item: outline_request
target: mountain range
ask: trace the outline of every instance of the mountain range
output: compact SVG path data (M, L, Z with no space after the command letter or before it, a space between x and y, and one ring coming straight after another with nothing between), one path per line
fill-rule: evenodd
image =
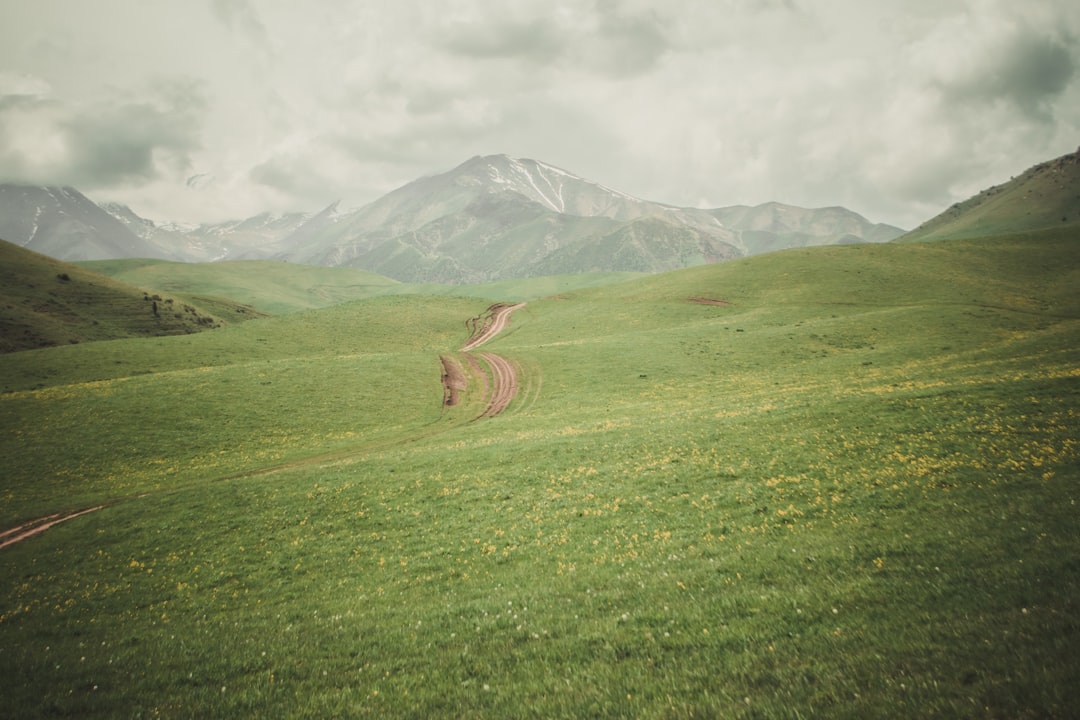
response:
M807 209L778 203L710 209L682 208L639 199L538 161L495 155L474 157L450 171L415 180L362 207L345 211L336 201L317 213L262 214L242 220L195 226L154 223L121 204L95 204L74 188L0 185L0 239L66 261L144 257L192 262L245 259L273 259L315 265L351 267L375 272L400 281L457 284L595 271L659 272L791 247L891 240L904 233L900 228L871 222L857 213L838 207Z

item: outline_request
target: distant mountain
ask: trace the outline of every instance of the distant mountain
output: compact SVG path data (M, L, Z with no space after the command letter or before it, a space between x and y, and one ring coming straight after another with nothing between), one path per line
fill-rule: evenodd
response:
M680 208L639 199L535 160L495 155L474 157L450 171L413 181L358 209L344 210L335 202L316 214L259 215L244 220L196 226L156 224L122 205L108 204L98 207L72 189L7 186L0 196L0 237L62 259L78 260L146 257L187 261L274 259L296 263L359 268L405 282L459 284L598 271L659 272L791 247L826 244L887 241L903 233L899 228L875 224L844 208L805 209L776 203L715 209Z
M146 242L113 216L71 187L40 187L0 184L0 238L25 248L59 259L72 261L130 257L170 258L171 254Z
M187 334L266 315L252 308L217 298L161 295L143 290L81 267L49 257L4 241L0 241L0 353L73 343L124 338Z
M165 254L158 257L190 262L203 262L223 260L262 259L281 251L280 242L294 233L311 217L302 213L275 214L265 213L243 220L193 226L170 224L159 225L138 215L127 206L114 203L104 203L100 206L137 236Z
M472 158L449 172L416 180L353 212L343 214L316 232L293 236L279 259L311 264L358 267L407 282L477 283L510 278L598 271L656 272L724 260L786 247L858 241L886 241L903 233L901 229L873 224L855 213L839 208L809 210L776 204L713 210L674 207L635 198L538 161L497 155Z
M986 189L969 199L955 204L902 237L902 241L966 238L1080 225L1080 148L1076 152L1036 165L1008 182Z

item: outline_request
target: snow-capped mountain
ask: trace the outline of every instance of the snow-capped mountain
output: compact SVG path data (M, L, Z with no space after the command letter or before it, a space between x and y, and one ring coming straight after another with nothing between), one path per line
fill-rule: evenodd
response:
M58 259L69 261L135 257L166 258L170 257L132 232L126 226L74 188L52 186L40 187L3 184L0 188L0 239Z
M0 237L64 260L148 257L188 261L271 258L300 263L363 268L405 282L469 283L530 276L598 271L663 271L794 246L889 240L903 233L899 228L874 224L845 208L804 209L777 203L712 209L679 208L636 198L535 160L493 155L475 157L446 172L417 179L358 209L346 210L334 202L318 213L261 214L242 220L195 226L154 223L120 204L96 205L73 189L0 186Z
M359 267L407 282L478 282L535 275L617 270L655 272L728 259L782 247L860 240L886 240L901 234L901 229L875 226L856 214L840 208L809 210L780 205L712 210L673 207L636 198L538 161L497 155L473 158L446 173L418 179L312 233L293 236L279 258L302 263ZM752 225L743 232L742 221Z
M172 223L159 224L139 216L127 206L114 203L103 203L101 207L124 225L133 233L173 259L192 262L266 258L282 250L280 242L291 235L312 216L302 213L273 214L264 213L250 218L213 224L183 225Z

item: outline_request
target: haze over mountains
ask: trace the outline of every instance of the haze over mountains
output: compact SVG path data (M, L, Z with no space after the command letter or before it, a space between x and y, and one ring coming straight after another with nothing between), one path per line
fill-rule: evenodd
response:
M785 248L839 243L888 241L904 233L897 227L873 223L854 212L839 207L808 209L775 203L714 209L678 208L633 197L538 161L494 155L473 158L450 171L416 180L357 210L342 210L337 202L314 214L259 215L243 220L194 227L155 223L118 204L96 205L73 188L0 186L0 238L62 260L83 260L144 257L198 262L243 259L274 259L307 264L361 268L404 282L475 283L504 279L596 271L658 272Z

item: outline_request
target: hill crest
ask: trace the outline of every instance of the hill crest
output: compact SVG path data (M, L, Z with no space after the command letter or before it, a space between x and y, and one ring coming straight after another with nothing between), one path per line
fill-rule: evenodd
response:
M87 269L0 240L0 353L101 340L186 334L214 328L233 322L265 316L262 312L240 304L215 298L199 298L183 295L170 296L140 289Z
M1074 152L1035 165L1007 182L987 188L967 200L957 203L900 238L904 241L968 238L1080 225L1080 149Z

